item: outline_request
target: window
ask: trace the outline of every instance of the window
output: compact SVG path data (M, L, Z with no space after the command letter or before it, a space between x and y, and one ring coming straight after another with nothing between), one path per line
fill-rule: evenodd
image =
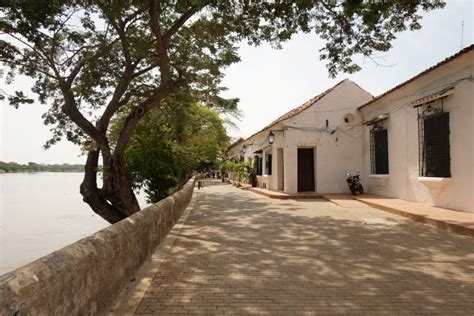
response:
M388 146L388 137L387 130L383 126L384 120L376 123L371 126L370 136L371 170L371 174L389 174Z
M419 116L419 150L420 176L425 177L451 177L450 168L450 147L449 136L450 132L449 127L449 113L443 111L442 104L441 107L435 108L429 104Z
M263 172L262 168L263 158L260 156L255 156L255 161L256 175L262 175L262 170Z
M272 175L272 154L266 154L265 157L265 174L270 175Z

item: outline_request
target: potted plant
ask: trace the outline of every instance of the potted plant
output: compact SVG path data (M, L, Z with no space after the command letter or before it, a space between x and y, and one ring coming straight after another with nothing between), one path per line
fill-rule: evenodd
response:
M250 183L252 186L253 187L257 187L257 177L256 172L250 172L249 175L249 179Z
M248 177L249 182L252 186L253 187L257 187L258 182L257 177L255 165L254 161L250 161L247 167Z

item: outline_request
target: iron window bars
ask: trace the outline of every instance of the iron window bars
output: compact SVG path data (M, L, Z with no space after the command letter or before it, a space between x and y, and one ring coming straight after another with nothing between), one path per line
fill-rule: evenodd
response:
M265 170L267 175L272 175L272 154L265 154Z
M371 174L389 174L388 143L388 136L387 129L384 128L383 124L384 120L371 124L370 135L370 154L371 170Z
M263 167L262 169L263 158L260 156L255 156L255 160L256 174L257 175L261 176L262 175Z
M423 177L451 177L450 162L450 145L449 136L450 132L449 125L449 112L444 112L444 103L442 98L441 102L431 103L424 107L424 110L421 110L422 107L418 107L418 123L419 145L419 175Z

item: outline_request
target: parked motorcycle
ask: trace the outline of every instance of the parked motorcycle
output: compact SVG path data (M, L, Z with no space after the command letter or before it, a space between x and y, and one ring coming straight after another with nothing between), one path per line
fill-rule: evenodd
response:
M360 175L359 174L355 175L351 175L350 173L347 173L347 177L346 180L348 184L350 190L353 196L354 194L354 197L357 193L362 194L365 192L361 183Z

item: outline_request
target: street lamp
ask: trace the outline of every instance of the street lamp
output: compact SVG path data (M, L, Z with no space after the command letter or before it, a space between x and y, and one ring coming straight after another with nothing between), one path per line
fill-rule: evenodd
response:
M268 138L269 144L273 144L274 142L274 136L275 136L273 132L271 130L268 136Z

